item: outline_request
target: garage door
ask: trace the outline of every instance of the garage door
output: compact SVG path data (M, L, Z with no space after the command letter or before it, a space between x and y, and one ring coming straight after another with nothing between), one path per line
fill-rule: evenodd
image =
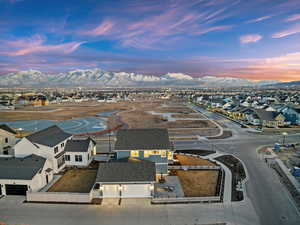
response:
M28 189L27 185L5 185L6 193L6 195L26 195L26 192Z
M119 195L119 185L103 185L103 197L106 198L117 198L121 197Z
M148 184L130 184L126 185L122 185L122 198L141 198L150 197L151 195L150 185Z

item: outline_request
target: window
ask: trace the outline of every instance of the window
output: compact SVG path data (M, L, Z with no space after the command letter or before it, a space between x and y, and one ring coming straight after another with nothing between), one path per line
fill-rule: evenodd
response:
M65 155L65 161L70 161L70 155Z
M131 151L131 157L139 157L139 151Z
M170 150L168 153L168 160L173 160L173 154Z
M64 147L64 143L62 143L61 146L62 149Z
M162 150L161 153L161 157L165 158L166 156L166 151Z
M151 151L144 151L144 158L148 158L151 154Z
M8 143L8 138L5 138L5 143Z
M57 160L58 168L59 168L64 165L65 161L65 157L63 156L61 157Z
M75 161L78 162L82 162L82 155L75 155Z
M57 145L54 149L54 150L55 155L58 151L58 147Z

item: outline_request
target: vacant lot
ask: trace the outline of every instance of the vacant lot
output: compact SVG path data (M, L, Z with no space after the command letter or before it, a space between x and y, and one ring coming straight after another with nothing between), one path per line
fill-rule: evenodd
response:
M159 109L155 110L153 110L153 111L161 113L176 113L185 114L194 113L196 112L192 109L185 106L175 107L171 106L173 107L160 107Z
M95 101L88 102L76 103L71 103L55 104L47 106L36 108L33 112L31 107L26 107L23 109L18 110L9 112L0 112L0 117L2 121L6 121L29 120L66 120L83 117L96 116L96 114L104 112L108 112L116 110L126 110L131 109L130 104L124 102L116 103L99 103Z
M93 186L95 182L97 171L96 169L71 169L66 172L48 191L49 192L66 192L85 193L89 193Z
M176 114L172 114L172 117L175 118L199 118L203 119L202 118L204 119L205 117L202 115L198 113L183 114L177 113Z
M198 158L191 156L182 155L178 154L177 156L176 154L176 157L179 161L181 165L189 165L193 166L191 165L208 166L215 166L216 164L207 160L199 158Z
M213 170L208 171L204 170L191 170L187 171L181 170L176 170L175 174L179 177L184 193L186 197L202 197L215 196L216 194L216 190L218 181L218 177L219 171Z

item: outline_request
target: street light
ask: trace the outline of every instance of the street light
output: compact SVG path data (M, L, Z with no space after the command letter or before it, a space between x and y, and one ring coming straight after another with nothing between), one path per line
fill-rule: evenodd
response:
M285 145L286 138L288 134L287 132L283 132L282 134L283 136L283 145Z

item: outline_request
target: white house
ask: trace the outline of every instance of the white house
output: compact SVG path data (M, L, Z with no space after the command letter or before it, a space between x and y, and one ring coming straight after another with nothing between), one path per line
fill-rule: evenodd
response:
M35 154L50 160L52 162L53 166L54 173L57 173L62 170L65 166L65 148L67 141L72 139L72 135L65 132L57 126L52 126L37 132L25 137L19 142L15 146L14 151L15 149L15 157L23 158L32 154Z
M6 157L0 158L0 195L26 195L26 191L37 191L44 187L48 183L52 181L53 177L53 173L52 164L49 160L39 156L33 154L22 158Z
M153 196L154 185L156 178L156 171L154 162L146 161L138 159L128 159L128 161L124 160L119 160L111 162L105 163L101 163L100 162L96 179L96 183L93 190L95 197L104 198L149 198Z
M16 136L15 138L16 132L8 126L4 124L3 124L1 125L0 126L0 155L13 155L13 147L16 143Z
M88 166L91 162L93 157L96 153L96 143L90 138L88 138L84 140L68 140L65 147L65 160L66 166Z

